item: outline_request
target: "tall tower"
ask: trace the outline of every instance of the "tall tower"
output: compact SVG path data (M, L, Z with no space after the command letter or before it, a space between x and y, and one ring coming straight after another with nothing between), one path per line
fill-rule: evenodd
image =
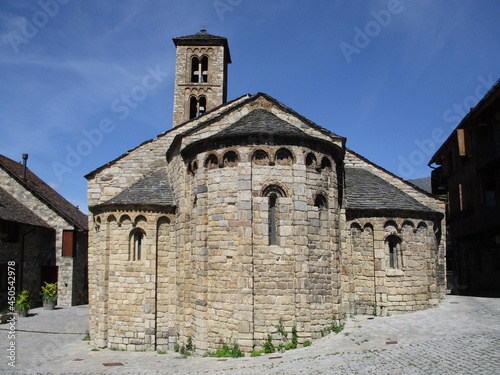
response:
M202 115L207 111L227 101L227 66L231 61L227 39L209 34L207 30L203 29L196 34L172 39L176 47L176 69L173 118L173 128L188 120Z

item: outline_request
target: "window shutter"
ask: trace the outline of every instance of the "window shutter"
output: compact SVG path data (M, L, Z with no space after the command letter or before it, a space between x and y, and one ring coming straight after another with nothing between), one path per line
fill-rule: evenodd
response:
M72 257L74 256L74 231L72 230L63 230L63 249L62 254L63 256Z

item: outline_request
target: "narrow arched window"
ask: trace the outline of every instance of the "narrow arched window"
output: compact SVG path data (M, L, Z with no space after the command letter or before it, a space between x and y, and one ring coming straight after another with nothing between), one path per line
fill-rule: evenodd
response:
M277 243L277 233L276 212L276 202L277 198L276 194L272 194L269 198L269 244L272 245L276 245Z
M277 206L278 208L279 197L286 197L285 190L281 186L272 184L268 186L263 189L262 194L264 197L268 197L269 213L268 212L269 224L269 229L268 233L269 239L269 245L278 245L278 213Z
M388 258L388 263L389 268L396 269L402 269L403 265L402 253L401 248L401 240L396 236L392 235L386 238L386 248L388 252L389 260Z
M198 112L198 116L202 116L206 111L207 102L205 97L203 95L199 100Z
M200 63L198 58L197 57L193 57L192 59L191 72L191 82L199 82L199 71Z
M196 56L191 59L192 66L191 64L191 82L196 83L201 83L208 82L208 57L204 56L200 59Z
M206 113L207 107L207 101L206 97L202 96L198 99L194 96L190 98L190 119L196 118L196 117L201 116Z
M195 97L191 97L190 100L190 117L188 118L192 119L197 117L198 109L197 107L198 105L197 99Z
M136 229L131 233L130 238L130 259L134 261L141 261L144 255L144 232L140 229Z
M208 82L208 58L207 56L203 56L201 60L201 81L199 82Z

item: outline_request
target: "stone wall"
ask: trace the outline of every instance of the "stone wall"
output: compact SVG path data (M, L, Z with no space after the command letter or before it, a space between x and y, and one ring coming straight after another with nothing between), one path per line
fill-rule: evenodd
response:
M444 283L444 247L440 242L440 233L435 229L441 224L422 219L378 217L365 217L348 221L346 234L348 245L343 255L342 264L342 274L344 299L343 306L346 312L383 315L425 309L438 304L445 294ZM395 259L392 268L390 263L389 236L400 241L399 260Z
M80 255L76 257L62 257L62 242L63 230L75 230L74 226L69 223L42 201L18 182L12 178L2 169L0 169L0 180L4 189L26 207L40 217L50 226L55 229L55 246L54 250L56 259L56 264L59 268L58 299L57 303L62 306L70 306L79 303L86 303L85 295L86 283L77 283L73 280L76 269L85 274L84 268L87 261L87 251L86 242L87 232L79 232L80 238L78 245L80 251ZM78 282L82 282L83 278L78 277ZM72 264L75 262L79 263L77 267ZM74 293L76 294L75 300Z
M225 57L224 46L218 46L197 47L187 46L177 46L176 61L176 79L174 95L174 110L173 127L177 126L189 119L190 109L190 102L189 98L193 96L198 98L203 95L207 100L207 111L226 102L226 92L225 81L226 83ZM197 83L191 82L191 61L193 57L197 57L201 60L203 56L208 56L208 77L207 82Z
M6 274L8 270L8 262L15 262L16 275L15 276L16 284L19 289L28 289L32 300L35 306L41 303L39 294L42 283L42 266L56 266L56 259L54 251L55 243L55 231L49 228L35 227L16 223L19 229L17 239L13 242L6 242L0 239L0 265L5 268ZM6 284L6 289L0 291L0 309L7 307L8 297L8 289Z

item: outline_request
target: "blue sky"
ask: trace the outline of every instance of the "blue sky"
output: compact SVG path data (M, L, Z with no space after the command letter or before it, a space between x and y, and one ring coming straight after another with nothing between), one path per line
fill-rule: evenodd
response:
M149 1L127 0L0 0L0 153L20 162L22 153L29 153L29 168L86 213L86 174L149 139L172 127L172 120L175 49L171 38L197 33L204 22L209 33L227 37L233 62L229 67L228 100L248 93L265 92L316 123L347 139L347 146L390 171L408 179L430 176L429 159L462 118L500 77L499 21L500 2L496 0L332 0L328 1L268 0Z

